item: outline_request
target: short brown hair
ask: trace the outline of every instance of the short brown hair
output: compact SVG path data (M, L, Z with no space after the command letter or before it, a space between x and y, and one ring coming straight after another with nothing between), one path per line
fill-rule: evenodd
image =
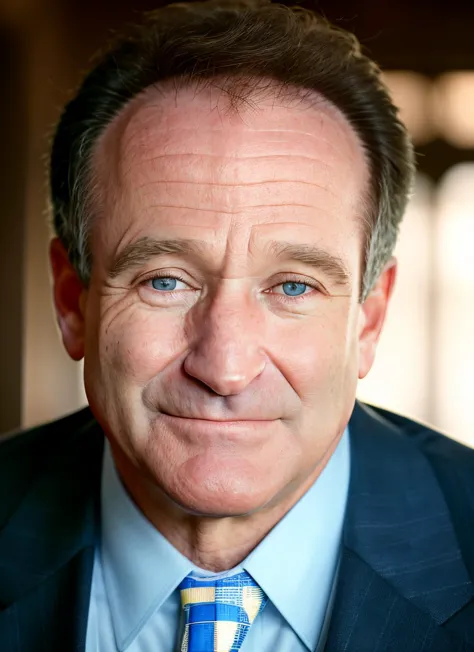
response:
M56 131L52 148L50 178L54 228L84 284L88 285L92 263L89 245L91 215L89 174L91 159L97 139L126 103L152 85L171 78L181 87L197 82L210 83L217 77L226 77L225 89L234 104L245 102L252 92L252 84L242 85L242 79L260 79L278 83L282 89L293 87L317 92L339 108L360 138L365 151L371 174L369 210L364 223L365 257L360 299L364 300L393 251L414 176L413 149L405 127L400 121L376 64L363 53L355 36L332 25L316 13L297 6L290 7L267 0L208 0L204 2L183 2L167 5L146 15L143 24L133 27L127 35L120 37L86 77L77 94L65 108Z

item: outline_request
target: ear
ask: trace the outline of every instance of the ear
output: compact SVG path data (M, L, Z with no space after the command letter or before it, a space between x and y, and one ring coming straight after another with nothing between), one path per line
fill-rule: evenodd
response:
M374 287L361 307L361 319L359 335L359 379L363 379L369 372L373 364L375 357L376 349L385 319L388 305L392 294L395 282L397 269L397 263L396 259L392 257L385 267L378 279Z
M84 357L84 341L85 329L83 309L86 290L70 261L66 250L58 238L54 238L50 244L50 261L52 270L54 287L54 301L58 324L62 334L63 343L70 357L74 360L79 361Z

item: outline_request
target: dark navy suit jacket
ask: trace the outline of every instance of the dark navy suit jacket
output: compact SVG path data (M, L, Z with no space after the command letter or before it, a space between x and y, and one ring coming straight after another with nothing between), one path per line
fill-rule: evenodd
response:
M325 652L474 652L474 452L419 424L396 415L356 403L350 423L351 441L351 476L339 579ZM7 438L0 446L0 652L84 652L95 543L99 526L99 491L104 436L88 408L60 420Z

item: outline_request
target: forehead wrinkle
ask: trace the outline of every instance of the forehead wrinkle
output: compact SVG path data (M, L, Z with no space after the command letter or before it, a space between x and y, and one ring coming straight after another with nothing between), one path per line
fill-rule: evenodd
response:
M316 162L323 168L329 169L333 167L329 163L325 162L320 159L311 156L300 154L285 154L272 154L249 156L236 156L228 155L228 158L232 161L240 161L244 162L249 161L267 159L283 159L287 160L289 156L294 159L300 159L312 162ZM144 164L165 159L184 158L188 157L191 158L208 159L222 158L222 156L218 154L206 153L167 153L165 154L160 154L147 158L141 159L140 164Z
M128 176L135 169L145 167L145 172L159 174L157 181L177 182L185 179L173 179L173 175L181 173L188 183L194 182L193 177L199 176L198 183L212 183L204 180L207 172L211 177L217 171L221 177L233 179L230 183L216 181L215 184L234 186L240 185L232 181L237 177L249 176L252 180L258 171L262 177L256 181L243 181L244 185L249 185L266 182L282 182L307 183L318 185L313 179L320 172L329 172L334 169L334 165L324 161L320 157L312 156L304 156L292 153L282 154L270 154L263 156L229 156L187 153L177 154L159 154L143 159L132 161L126 169L123 164L124 175ZM256 159L260 163L262 159L274 164L266 173L261 172L261 166L241 166L239 162L248 163ZM301 171L300 178L294 178L294 165L299 159L309 163ZM217 159L220 164L216 168L212 167L213 161ZM180 165L175 165L175 159L180 160ZM275 174L281 174L281 178L275 178ZM331 177L323 177L329 181ZM304 180L301 176L308 177Z
M320 156L300 156L291 154L275 155L269 154L258 158L271 162L284 161L288 163L287 167L290 173L295 169L294 165L300 160L308 161L310 165L315 165L314 170L309 167L300 170L301 176L308 178L291 179L285 178L285 168L276 171L278 178L268 178L271 174L271 170L262 178L255 181L251 180L240 182L212 181L172 178L168 177L164 180L155 178L151 181L143 181L139 184L138 189L155 186L159 190L159 183L176 185L188 183L189 187L242 189L256 187L264 188L266 183L281 187L283 192L286 185L288 193L289 184L301 184L301 187L316 188L331 196L338 201L343 201L344 197L336 187L331 172L334 168L334 164L326 161L322 161ZM209 156L209 160L221 160L223 169L215 170L222 176L232 178L231 171L238 178L245 174L245 169L232 171L224 168L238 160L247 161L258 156L239 157L230 155L224 158L220 155ZM136 178L145 161L136 157L134 161L129 158L127 162L123 161L122 168L125 178ZM170 153L152 156L145 159L152 165L156 162L162 161L164 165L157 169L147 171L146 176L158 173L163 176L167 175L166 161ZM203 164L206 175L212 175L213 170L207 171L203 162L209 155L186 153L185 157L201 159L198 170L202 170ZM190 163L188 168L184 165L182 171L183 176L187 174L193 175L193 167ZM322 183L318 182L318 169L325 175L321 179ZM248 204L244 207L259 207L265 204ZM249 176L254 178L257 171L251 168ZM168 170L168 174L179 174L179 170ZM176 154L173 158L179 160L184 154ZM296 203L292 205L302 205L310 207L307 203L300 204ZM123 176L122 181L127 183ZM355 184L356 179L352 177ZM317 200L316 204L321 202Z
M336 144L335 139L330 140L323 137L319 134L293 129L262 129L255 128L251 129L242 129L238 132L243 135L245 134L286 133L291 134L291 138L285 139L281 139L280 141L270 140L272 144L276 142L286 143L291 142L293 144L298 141L297 136L301 136L301 142L306 145L309 139L314 140L318 145L322 144L326 145L335 153L342 156L343 154L340 148ZM169 146L171 138L165 138L175 131L181 134L187 131L198 134L200 138L203 132L224 135L229 128L214 129L206 127L195 128L180 126L173 128L160 129L155 126L153 128L153 136L159 136L162 132L166 137L159 140L161 146ZM132 132L121 149L125 154L131 150L133 156L134 149L152 149L153 147L148 140L144 142L136 138L136 133ZM225 153L228 158L254 158L252 157L240 157ZM222 156L222 154L210 154L206 153L207 156ZM351 146L351 155L355 154ZM169 156L173 154L166 154L162 156ZM222 141L223 146L226 141ZM205 155L197 153L195 155ZM215 139L211 142L215 143Z
M303 180L275 179L267 179L255 182L235 183L209 182L186 180L177 180L167 179L165 180L155 180L146 182L134 187L138 190L152 186L167 185L165 184L178 185L180 184L185 185L208 186L230 188L243 188L255 186L262 186L266 184L301 184L319 188L330 194L338 198L338 195L325 185Z
M315 210L323 204L320 193L327 197L331 196L338 204L345 199L336 189L331 173L322 172L333 168L330 164L322 165L321 157L305 157L311 164L302 169L300 177L295 179L292 156L278 157L278 161L284 161L285 165L274 166L261 171L258 164L250 168L247 172L245 167L234 167L234 160L223 160L221 165L215 170L205 164L204 157L199 157L200 165L166 166L166 156L161 156L157 159L163 163L156 168L152 167L156 159L151 157L151 167L142 170L142 161L132 162L129 167L129 182L125 181L134 191L143 191L139 194L144 197L167 195L167 202L153 201L153 207L174 205L184 207L180 198L190 196L185 208L192 208L192 204L200 205L200 198L186 191L186 183L191 188L197 188L204 197L212 197L220 204L221 194L209 194L207 189L214 191L229 189L247 191L239 199L239 207L236 212L229 205L221 207L225 212L236 213L247 208L264 207L264 203L247 203L243 201L246 194L251 193L251 188L262 188L271 197L271 187L277 187L286 200L266 206L302 205ZM319 193L308 202L293 202L292 197L309 195L301 190L306 187ZM228 204L232 202L232 194L224 194L221 199ZM206 209L215 209L206 198ZM170 191L173 186L180 190ZM182 178L172 178L179 174ZM170 192L166 193L167 186Z
M232 192L242 190L250 193L253 187L271 194L271 188L276 187L286 198L280 205L293 204L292 196L298 195L304 187L318 191L318 195L311 198L315 209L322 203L320 192L327 196L331 196L339 203L345 200L337 190L331 171L335 166L321 161L320 157L304 157L308 164L300 170L300 175L295 174L298 156L289 155L273 157L270 155L265 157L273 166L263 168L257 163L248 167L235 163L235 159L216 157L221 162L215 169L213 165L206 164L207 157L193 156L186 156L187 162L182 165L166 165L166 155L147 159L148 164L143 161L130 162L123 181L135 191L143 191L142 196L159 195L174 186L181 189L168 193L173 204L176 196L182 197L186 196L186 186L199 189L206 195L207 190L215 191L228 189ZM232 201L232 193L221 197L228 203ZM255 204L243 204L244 209L249 206L255 207ZM199 166L191 163L197 157ZM219 202L219 192L214 199ZM245 195L241 195L240 204ZM153 167L157 160L157 167Z
M290 204L287 203L283 204L262 204L250 205L235 211L227 210L219 208L219 209L202 208L191 206L182 206L159 204L154 204L147 207L148 208L168 208L172 209L175 208L193 211L202 211L208 213L213 213L233 215L237 215L243 213L246 209L253 208L257 208L276 207L280 208L293 207L298 207L309 208L313 210L316 210L314 205L299 203L292 203ZM324 212L329 214L327 211L317 208L317 212Z

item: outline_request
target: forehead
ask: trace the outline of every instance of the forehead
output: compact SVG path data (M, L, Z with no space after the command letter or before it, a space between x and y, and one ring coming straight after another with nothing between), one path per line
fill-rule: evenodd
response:
M341 111L316 92L294 90L296 97L291 100L291 91L287 90L284 99L279 98L277 90L266 87L263 97L256 86L254 93L233 108L227 94L219 88L211 86L198 89L192 86L173 91L168 82L160 88L151 87L132 101L110 125L107 130L109 138L104 139L105 148L113 148L121 161L131 160L161 150L164 155L171 146L174 153L195 151L204 154L208 152L225 157L240 148L249 147L249 155L256 147L259 154L264 144L280 143L284 151L290 155L301 151L334 161L339 155L344 157L350 167L354 162L360 163L358 167L363 172L365 157L359 138Z
M151 88L128 104L107 128L97 145L93 168L101 182L108 215L121 213L122 225L128 232L130 238L142 236L151 223L162 226L172 224L229 232L230 224L262 231L288 224L298 224L301 228L320 229L322 220L331 224L335 234L351 216L353 223L362 215L369 174L363 148L355 132L340 111L315 93L309 94L306 100L282 101L276 92L251 96L235 110L231 110L227 94L215 87L173 89L164 85L159 88ZM123 224L124 213L134 222L133 226Z

